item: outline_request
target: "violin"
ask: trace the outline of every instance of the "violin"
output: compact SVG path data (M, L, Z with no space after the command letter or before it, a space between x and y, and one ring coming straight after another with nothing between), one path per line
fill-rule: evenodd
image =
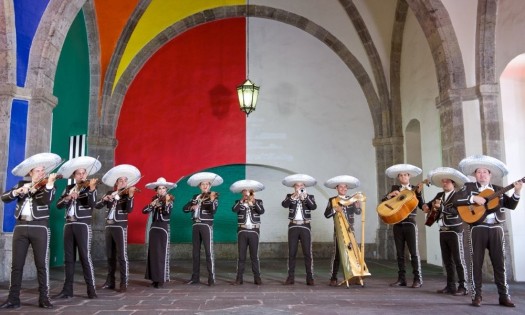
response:
M161 196L157 198L160 202L167 202L174 201L175 197L171 194L168 194Z
M79 188L86 188L90 187L90 179L85 179L87 180L83 180L76 183L78 189ZM97 186L101 183L100 179L96 178L96 186Z
M203 200L211 199L212 195L214 198L214 199L218 199L219 197L219 193L217 192L209 191L211 192L206 192L202 193L200 199Z
M46 176L41 179L32 186L29 188L35 190L39 190L43 188L47 185L49 178L49 176ZM57 174L55 178L58 179L60 179L64 177L60 174Z
M135 188L135 193L140 193L141 191L141 190L134 186L130 186L132 187L128 187L120 189L119 189L117 194L120 195L129 194L129 190L132 188Z

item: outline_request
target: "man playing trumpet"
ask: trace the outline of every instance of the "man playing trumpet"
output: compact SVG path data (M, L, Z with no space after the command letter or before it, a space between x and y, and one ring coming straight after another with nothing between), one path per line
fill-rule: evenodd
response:
M252 269L254 277L254 283L258 285L262 284L260 273L260 265L258 253L260 226L260 216L265 212L262 200L255 198L255 192L264 190L264 185L258 181L252 180L240 180L231 185L230 190L235 193L242 193L242 200L237 200L232 209L237 214L238 232L238 250L237 273L236 279L233 285L238 285L243 284L243 275L245 267L246 253L249 246Z

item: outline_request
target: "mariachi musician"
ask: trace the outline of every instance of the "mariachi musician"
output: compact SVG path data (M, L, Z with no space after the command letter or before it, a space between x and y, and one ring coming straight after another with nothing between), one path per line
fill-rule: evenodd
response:
M311 235L311 212L317 208L314 195L307 193L306 187L314 186L316 182L315 178L305 174L295 174L286 177L282 180L283 185L294 188L294 192L286 195L285 199L282 202L282 206L288 209L288 247L289 251L288 264L288 276L284 284L287 285L293 285L295 282L295 263L298 246L300 241L304 258L306 270L306 285L314 286L313 267L312 240Z
M381 200L384 201L391 199L397 196L404 190L410 190L414 191L419 205L403 220L393 225L393 233L396 250L397 261L398 265L398 280L390 285L391 286L407 286L406 278L405 257L405 244L407 245L411 258L412 271L414 278L411 287L416 288L421 287L423 282L422 277L420 257L417 245L418 233L415 219L418 207L421 208L425 202L422 195L422 183L416 186L410 185L410 178L417 176L422 173L422 169L410 164L396 164L386 169L385 173L387 177L395 179L400 183L392 185L390 192Z
M153 288L162 288L165 282L170 282L169 247L169 229L170 217L173 206L174 196L168 193L169 190L177 186L175 183L167 182L165 178L161 177L155 182L149 183L145 186L148 189L156 190L156 194L152 197L152 201L143 208L142 213L147 214L151 214L151 225L149 231L149 236L147 262L145 278L151 280Z
M107 208L107 212L105 230L105 236L108 272L106 280L101 289L115 289L115 276L117 259L118 259L120 272L120 292L126 292L128 284L129 266L127 251L127 238L128 214L132 212L134 205L134 195L138 190L134 185L141 179L141 173L135 166L127 164L121 164L110 169L102 178L102 182L108 186L112 186L113 190L108 191L95 205L96 209Z
M65 279L62 291L52 298L69 298L73 297L73 289L76 255L77 249L79 255L84 277L87 287L87 294L90 299L97 298L95 287L95 277L91 253L92 225L92 214L97 198L97 194L96 187L98 180L94 178L87 180L87 177L99 171L101 167L101 163L97 159L87 156L81 156L69 160L60 167L58 171L64 178L73 178L75 183L68 185L57 203L57 209L65 209L64 242Z
M218 204L218 193L210 191L211 187L219 185L223 183L223 179L219 175L209 172L202 172L192 175L187 182L189 186L200 188L200 194L195 194L187 204L183 208L184 213L191 213L193 222L192 229L192 257L193 263L191 279L185 284L200 284L200 257L201 241L204 246L205 250L208 275L208 286L215 286L215 280L213 246L213 224L214 216L217 210Z
M13 233L12 244L12 260L9 293L7 300L0 305L0 309L15 309L20 307L20 293L23 275L23 270L29 245L33 247L34 261L37 273L39 296L39 308L54 308L49 299L49 264L48 266L50 232L49 227L49 207L54 197L56 190L54 186L57 174L51 173L46 180L45 176L61 162L61 158L57 155L52 153L39 153L24 160L11 171L14 176L31 178L19 181L13 188L3 193L1 199L5 204L16 200L16 208L14 214L16 221Z
M333 218L335 214L339 212L343 214L353 232L354 220L354 215L361 215L361 208L360 201L351 201L350 197L346 195L348 189L353 189L359 187L360 183L358 179L352 176L346 175L340 175L327 180L324 185L329 188L336 189L338 194L336 196L329 198L327 206L323 215L327 218ZM331 286L338 286L337 276L340 264L341 258L339 251L338 241L334 224L334 243L331 261L331 276L329 284ZM334 200L339 206L334 207Z
M265 211L262 200L255 197L255 193L264 190L264 185L258 181L245 179L237 181L230 186L230 190L235 193L242 193L242 198L236 201L231 210L237 214L238 231L237 229L238 245L237 276L234 285L238 285L243 284L243 276L245 267L246 255L247 250L249 247L252 270L254 277L254 283L258 285L262 284L260 273L260 263L258 253L260 229L261 222L260 217Z
M426 225L431 226L433 222L437 222L439 229L440 246L443 263L446 271L447 283L443 289L437 290L437 293L448 294L459 296L466 295L467 291L465 284L467 277L467 269L464 257L463 242L463 223L456 210L454 204L454 200L456 196L456 190L460 189L469 179L460 172L455 169L448 167L439 167L429 172L428 177L429 181L434 185L438 187L442 187L443 191L438 193L431 201L423 205L423 210L427 215L427 220ZM457 274L458 287L456 287L454 268Z

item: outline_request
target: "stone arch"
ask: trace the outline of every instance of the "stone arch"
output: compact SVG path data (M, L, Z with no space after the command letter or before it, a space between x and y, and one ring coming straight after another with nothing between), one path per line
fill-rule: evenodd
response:
M104 99L100 124L106 135L114 136L115 129L122 104L126 91L133 79L140 70L143 64L163 45L174 37L198 25L216 20L246 16L270 19L294 26L310 34L321 41L336 53L352 72L359 83L368 102L376 134L382 134L383 123L380 110L376 109L380 107L380 101L370 78L361 64L343 43L325 29L311 21L299 15L284 10L263 6L249 5L247 13L244 5L217 8L203 11L195 14L170 26L151 41L141 51L133 60L123 74L110 97Z
M15 33L14 10L13 3L10 1L0 1L0 36L2 45L0 47L0 54L3 58L0 58L0 81L3 85L8 84L16 84L16 67L12 66L12 65L16 64L16 37Z

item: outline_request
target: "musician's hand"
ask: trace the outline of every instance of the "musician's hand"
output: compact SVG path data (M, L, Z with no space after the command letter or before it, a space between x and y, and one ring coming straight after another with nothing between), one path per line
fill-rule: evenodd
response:
M389 199L393 198L399 195L400 193L400 191L396 190L391 192L387 195L388 199Z
M55 173L51 173L48 178L48 180L47 184L51 185L55 185L54 184L56 180L57 174Z
M134 186L130 187L128 189L128 195L129 197L133 197L135 192L136 192L137 188Z
M520 192L522 188L523 183L520 179L520 181L514 182L514 194L517 194L515 195L520 196Z
M66 199L69 201L71 199L75 200L77 199L79 194L77 193L79 192L74 191L76 192L71 192L66 198L70 197L68 198L70 199Z
M422 183L422 182L418 184L416 191L417 193L421 193L422 189L423 189L424 183Z
M190 211L195 211L198 207L198 205L192 205L190 209L192 210Z
M113 196L110 194L106 195L102 198L104 201L113 201Z
M423 204L422 209L425 213L431 212L430 211L430 209L427 204Z
M213 201L217 198L217 193L213 191L210 193L210 200Z
M361 203L360 201L356 201L350 204L351 205L352 205L356 208L361 208Z
M94 178L92 179L90 179L89 183L90 191L94 191L96 188L96 184L97 186L98 179Z
M337 206L333 208L335 212L341 212L342 211L342 207L341 206Z
M19 188L14 191L16 193L13 195L17 196L20 195L24 195L28 193L29 189L27 186L23 186Z
M480 196L476 196L478 195L474 196L473 197L473 201L478 205L484 205L486 203L486 199Z

